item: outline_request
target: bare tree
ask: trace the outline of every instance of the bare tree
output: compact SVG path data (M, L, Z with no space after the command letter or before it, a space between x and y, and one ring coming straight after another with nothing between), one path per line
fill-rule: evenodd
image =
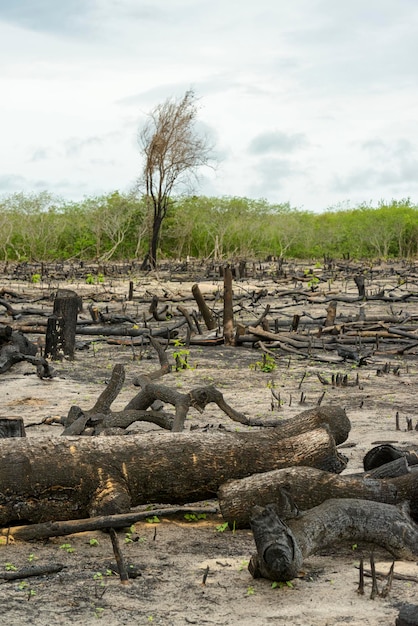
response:
M156 267L157 253L163 221L174 201L172 195L175 190L197 177L198 169L211 163L211 147L207 138L198 133L196 127L197 106L194 92L190 90L179 100L168 99L154 108L139 133L138 139L141 151L144 155L145 161L141 179L152 216L148 251L143 264L145 268L149 263L152 268Z

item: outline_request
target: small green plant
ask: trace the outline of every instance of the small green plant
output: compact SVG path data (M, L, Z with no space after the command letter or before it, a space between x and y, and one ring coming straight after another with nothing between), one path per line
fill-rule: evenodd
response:
M188 362L188 358L190 354L190 350L183 348L184 344L179 340L174 340L174 346L175 350L173 352L173 357L176 364L175 368L177 372L182 369L193 369Z
M271 585L271 586L273 589L278 588L282 588L286 586L290 588L292 588L294 587L292 582L290 581L284 581L286 582L279 581L281 582L274 581Z
M34 284L36 284L40 282L41 280L41 275L37 273L33 274L32 274L31 278L31 282Z
M105 609L101 607L96 607L95 610L95 617L99 619L100 619L104 616L103 615Z
M104 282L104 275L100 273L98 273L96 277L93 274L89 273L86 277L85 282L90 285L102 283Z
M245 560L243 560L240 564L238 570L238 571L242 571L248 566L249 562Z
M17 571L17 567L12 564L13 563L8 562L6 564L5 562L5 567L6 571Z
M206 519L206 514L202 513L195 514L193 513L186 513L184 516L184 517L186 521L195 522L199 520L203 520Z
M250 585L247 589L247 596L250 596L255 594L255 588L251 586Z
M95 538L91 538L89 541L89 545L92 547L97 547L99 545L99 541Z
M30 553L28 557L28 559L29 563L31 563L38 559L37 558L33 553Z
M229 527L229 526L228 522L225 522L221 524L216 526L216 531L221 533L226 531Z
M146 518L146 522L149 523L160 523L160 519L155 515L151 516L153 517Z
M64 550L69 554L70 554L76 551L75 550L71 545L70 543L65 543L61 545L60 544L60 549Z
M276 367L276 362L274 358L268 354L264 353L261 360L255 363L250 365L250 369L255 370L259 369L261 371L265 373L269 373L273 371Z

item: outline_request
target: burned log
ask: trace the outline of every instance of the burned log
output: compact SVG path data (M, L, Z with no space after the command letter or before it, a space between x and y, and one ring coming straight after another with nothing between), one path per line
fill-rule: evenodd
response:
M298 465L310 465L329 471L342 471L345 465L336 448L334 440L327 428L318 428L310 432L282 440L275 435L274 429L258 432L227 432L223 430L183 433L145 433L139 435L89 438L79 437L30 439L26 438L6 439L0 441L0 524L4 526L22 520L33 522L69 519L128 512L131 507L152 502L165 503L189 503L215 497L220 485L230 478L237 478L282 467Z
M305 558L336 542L344 541L373 543L387 549L394 557L407 560L415 560L418 555L418 526L410 517L407 511L391 505L355 499L332 499L284 523L279 510L272 504L262 507L254 507L251 519L251 525L258 553L251 558L249 570L254 578L262 577L275 581L287 581L297 576Z
M394 461L398 459L405 458L409 465L418 465L418 448L408 448L404 449L396 447L391 444L383 444L378 446L377 446L368 451L363 460L363 465L366 472Z
M0 325L0 374L6 372L15 364L24 361L31 363L36 367L37 373L40 378L50 378L55 375L52 369L44 358L36 356L38 348L34 343L27 339L25 335L18 331L13 331L11 327L7 325Z
M230 480L221 485L218 494L220 509L224 518L231 526L244 527L249 525L250 512L254 506L265 506L270 503L280 502L282 490L287 490L291 495L298 510L308 510L331 498L350 499L355 498L386 503L394 505L406 501L410 503L412 517L418 522L418 473L413 472L395 478L376 479L365 476L335 475L310 467L289 467L265 473L260 473L237 480Z

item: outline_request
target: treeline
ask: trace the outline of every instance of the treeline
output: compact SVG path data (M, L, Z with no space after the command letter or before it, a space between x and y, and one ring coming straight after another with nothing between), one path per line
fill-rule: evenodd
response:
M381 203L376 207L362 205L354 208L332 209L318 214L294 208L287 204L271 204L266 201L235 197L214 198L195 196L175 199L163 224L160 246L160 258L210 258L217 260L236 258L249 258L260 259L268 256L302 258L316 258L325 256L361 258L414 257L418 252L418 208L408 200ZM116 191L105 195L86 198L79 202L64 201L46 192L35 194L17 193L0 199L0 261L50 261L76 259L101 261L135 259L142 259L147 251L149 229L152 221L146 197Z

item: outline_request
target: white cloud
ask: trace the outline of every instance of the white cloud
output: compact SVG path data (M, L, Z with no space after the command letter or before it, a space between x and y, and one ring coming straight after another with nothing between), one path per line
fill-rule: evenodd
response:
M349 199L355 202L417 194L417 130L418 87L416 81L418 6L415 0L353 0L348 4L329 0L257 1L226 2L219 0L70 0L60 3L55 0L0 0L0 130L2 138L0 193L38 188L40 184L74 199L86 194L130 187L141 167L136 139L138 127L148 111L168 97L178 97L192 87L200 99L199 119L216 141L217 152L223 156L216 172L209 171L202 176L201 193L263 197L273 202L287 202L316 211Z

